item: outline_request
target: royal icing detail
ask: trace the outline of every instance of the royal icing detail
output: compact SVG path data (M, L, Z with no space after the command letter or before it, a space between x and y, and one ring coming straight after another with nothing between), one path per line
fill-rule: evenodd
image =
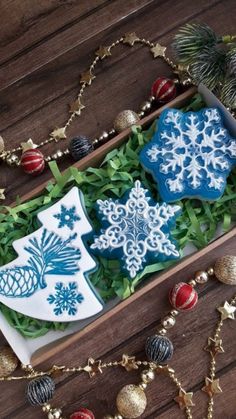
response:
M140 154L140 160L145 169L151 173L156 181L162 199L167 202L172 202L187 197L193 197L206 200L215 200L221 197L225 189L227 177L236 161L236 140L230 137L228 131L224 128L221 116L217 108L206 108L197 112L188 112L184 113L175 109L168 109L163 111L158 122L158 129L151 141L143 148Z
M38 214L38 218L42 226L36 231L25 237L14 242L13 246L19 256L15 260L0 268L0 301L9 307L21 313L38 319L64 322L89 318L102 310L103 306L101 300L88 280L88 274L96 269L96 263L87 250L84 243L87 235L93 231L86 214L83 202L83 196L80 190L74 186L60 201Z
M150 192L142 186L138 179L131 190L129 190L121 200L97 200L98 214L101 220L102 228L99 236L96 237L91 247L97 253L109 258L113 259L117 258L121 260L122 269L132 278L149 263L178 258L179 254L175 243L172 239L170 233L170 229L174 226L176 218L180 212L180 207L176 205L168 205L165 203L160 204L155 202L151 198Z

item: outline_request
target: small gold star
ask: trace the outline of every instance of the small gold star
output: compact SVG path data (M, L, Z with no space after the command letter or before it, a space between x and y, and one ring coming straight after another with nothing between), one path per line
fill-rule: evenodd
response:
M124 354L123 353L122 359L121 366L125 368L128 372L133 370L138 369L138 363L137 365L135 356L133 357L129 357L128 355Z
M220 339L214 339L210 337L209 336L207 346L204 347L204 350L210 352L213 358L216 354L220 353L224 353L224 350L222 346L222 340Z
M221 314L221 318L222 320L231 319L235 320L234 314L236 310L236 307L235 307L231 305L226 301L222 307L218 307L217 309Z
M101 373L103 372L102 368L102 364L101 360L99 360L97 361L92 358L89 358L88 360L88 364L84 369L84 371L88 372L90 378L94 377L97 373Z
M93 79L95 79L95 77L92 73L91 70L88 70L88 71L81 74L81 76L80 83L83 84L91 85Z
M53 130L50 134L51 138L52 137L56 140L64 139L66 138L66 134L65 132L66 128L64 127L60 128L57 128Z
M109 56L111 56L111 50L110 52L111 47L109 46L100 46L98 50L97 50L95 54L101 59L103 59Z
M169 376L170 374L174 374L175 371L167 365L157 365L156 367L156 371L157 373Z
M178 403L181 410L185 409L187 407L195 406L192 400L193 394L192 392L187 393L182 389L180 389L179 394L178 396L173 399Z
M153 53L154 57L155 58L160 57L164 57L165 55L166 47L161 45L158 43L157 42L155 46L151 48L151 52Z
M22 152L23 152L30 149L36 149L37 147L37 145L33 143L32 139L31 138L26 142L22 142L21 144Z
M79 98L73 102L70 106L70 113L75 113L73 114L79 115L81 114L81 110L85 108L85 107L81 102L81 101Z
M5 189L0 189L0 200L5 200Z
M202 391L206 392L209 396L209 397L213 397L214 395L222 392L222 388L221 390L219 383L219 379L211 380L210 378L206 377L205 380L205 385L202 389Z
M123 41L123 43L128 44L131 46L133 46L135 42L139 41L140 39L136 34L135 32L132 32L125 34Z

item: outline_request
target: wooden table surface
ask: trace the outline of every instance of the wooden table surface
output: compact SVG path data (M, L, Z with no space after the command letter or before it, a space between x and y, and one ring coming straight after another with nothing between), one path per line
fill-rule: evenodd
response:
M208 23L220 34L235 33L236 2L232 0L165 1L161 0L67 0L9 0L0 2L1 21L0 34L0 130L9 149L30 138L37 143L43 140L52 129L63 124L67 116L68 105L74 98L78 88L80 73L86 70L98 45L108 45L127 32L134 31L140 36L169 46L178 27L189 21L202 21ZM70 131L70 136L79 133L94 137L110 127L117 113L125 108L138 110L140 103L148 97L152 81L159 76L170 76L170 70L162 61L150 59L149 52L139 45L132 48L123 45L98 67L95 81L84 97L85 111ZM134 314L127 310L119 323L109 324L105 334L102 327L86 342L75 343L53 359L48 360L45 366L55 362L64 364L81 363L89 356L106 359L114 359L123 352L144 356L141 349L145 338L156 328L162 312L167 310L166 294L170 284L166 281L155 296L156 302L145 301L143 329L138 331ZM197 392L194 418L203 419L205 411L201 404L206 402L206 397L199 394L207 366L207 359L197 347L203 335L207 337L214 324L213 303L229 297L230 290L221 287L221 295L213 288L208 290L208 297L197 314L177 326L175 334L177 341L177 362L181 378L188 389ZM85 378L75 376L59 380L58 391L55 397L55 405L63 407L66 417L81 405L91 406L98 419L113 406L116 393L123 383L134 383L136 376L116 371L88 382ZM236 419L235 382L235 327L230 327L225 333L230 350L220 371L223 376L224 395L217 398L215 419ZM41 412L28 406L24 397L24 384L1 384L0 399L0 418L13 419L44 418ZM172 400L176 392L164 377L153 385L148 409L143 417L167 419L185 417ZM8 204L51 176L49 170L37 178L30 179L19 170L0 164L0 187L6 187ZM68 158L60 167L64 168L71 163ZM49 145L47 151L52 152L53 146ZM67 145L62 142L61 150Z

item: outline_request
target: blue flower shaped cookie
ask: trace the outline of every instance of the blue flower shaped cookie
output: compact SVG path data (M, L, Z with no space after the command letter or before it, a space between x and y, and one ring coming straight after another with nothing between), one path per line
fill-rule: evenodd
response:
M124 195L121 200L97 200L98 213L103 227L100 232L99 236L95 237L94 242L91 246L95 253L100 254L108 258L120 260L122 269L132 278L149 263L178 258L179 254L176 245L170 234L170 230L175 224L176 217L180 214L181 208L176 205L159 204L153 201L149 191L143 188L139 180L137 180L133 188Z
M188 112L184 113L178 110L172 108L163 111L158 122L158 129L151 141L141 150L140 159L141 163L146 170L152 174L157 183L160 194L162 199L167 202L172 202L187 197L193 197L205 200L217 200L223 194L226 184L226 180L234 164L236 164L236 140L231 137L223 125L221 116L217 108L206 108L197 112Z

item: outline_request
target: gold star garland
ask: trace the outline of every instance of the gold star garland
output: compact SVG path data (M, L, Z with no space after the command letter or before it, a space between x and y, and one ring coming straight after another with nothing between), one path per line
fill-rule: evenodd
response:
M154 58L161 58L171 67L173 71L176 71L177 67L165 54L166 48L158 43L154 43L144 38L139 38L135 32L129 32L109 45L99 47L95 52L95 57L87 71L86 71L81 74L80 83L81 86L76 98L69 108L70 115L64 126L53 129L49 136L49 138L36 144L30 138L27 142L22 142L20 146L10 150L4 150L4 143L2 138L0 136L0 158L8 164L12 166L15 165L20 167L20 159L16 153L21 153L31 148L40 148L54 141L57 142L67 139L67 130L72 123L75 117L79 117L82 111L85 107L81 101L83 95L86 88L91 85L96 76L94 73L95 68L98 62L112 55L112 49L121 44L127 45L132 47L138 43L148 47ZM51 155L45 156L45 161L49 162L53 159L58 159L69 154L69 150L67 147L64 151L58 150ZM93 144L96 146L100 141L102 142L110 136L114 136L115 132L112 128L105 136L101 135L100 137L93 140ZM145 112L143 110L138 113L140 117L144 116ZM4 199L4 190L0 195L0 199ZM184 84L185 80L184 79L180 81Z
M123 354L121 360L104 363L102 360L96 360L90 356L85 366L69 367L53 365L48 371L37 371L31 365L21 366L26 375L20 376L6 376L0 377L0 381L29 380L45 376L57 376L62 374L79 373L87 373L90 378L94 377L98 374L102 374L106 368L117 367L122 367L128 372L139 369L141 367L147 368L141 372L141 383L137 386L130 386L145 391L147 385L153 381L156 375L164 375L168 376L177 388L178 393L174 400L178 405L180 409L185 413L187 419L193 419L192 409L195 405L193 399L193 392L187 392L183 387L181 383L177 377L174 369L168 365L160 365L153 362L137 360L135 356L131 356ZM209 353L211 358L209 374L205 379L205 383L202 390L208 397L207 419L212 419L213 415L214 397L223 392L220 383L220 379L216 377L216 356L224 352L220 335L224 322L229 319L234 320L234 314L236 310L236 295L229 301L225 301L223 305L216 308L220 315L220 319L217 323L213 337L208 337L207 344L203 349ZM59 412L57 418L61 419L65 418L61 416L61 410L52 408L50 404L43 405L43 412L50 415L56 410ZM214 270L210 267L206 272L202 272L207 275L207 280L214 274ZM193 288L196 286L199 272L195 274L196 279L189 282ZM158 334L165 335L168 330L164 328L158 329ZM168 316L178 316L178 310L172 310ZM117 418L110 415L105 418Z

